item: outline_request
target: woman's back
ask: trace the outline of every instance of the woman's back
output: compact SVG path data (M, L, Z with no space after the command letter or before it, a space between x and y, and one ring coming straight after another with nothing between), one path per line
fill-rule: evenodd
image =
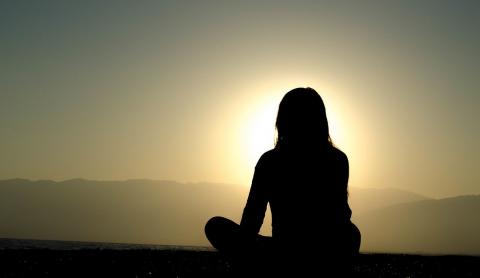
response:
M276 148L264 154L257 164L255 177L254 181L270 205L272 216L272 235L275 240L283 243L298 242L305 238L311 244L312 239L333 234L350 220L351 213L347 200L348 164L348 160L344 153L334 147L330 146L323 150L306 149L300 150L295 150Z

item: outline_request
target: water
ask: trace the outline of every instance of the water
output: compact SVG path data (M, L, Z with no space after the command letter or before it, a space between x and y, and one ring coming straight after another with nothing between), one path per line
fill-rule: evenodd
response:
M45 240L23 239L0 238L0 250L5 250L12 249L19 250L38 249L61 250L146 250L161 250L184 251L213 251L214 248L202 246L189 246L167 245L143 244L116 243L100 242L65 241L57 240Z

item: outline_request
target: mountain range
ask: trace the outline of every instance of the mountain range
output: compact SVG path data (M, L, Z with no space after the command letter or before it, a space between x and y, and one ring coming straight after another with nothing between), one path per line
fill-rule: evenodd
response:
M0 238L56 239L63 240L206 246L208 242L203 233L204 224L211 216L220 215L239 221L248 192L248 186L214 183L181 183L173 181L138 180L114 181L96 181L81 179L73 179L59 182L47 180L32 181L24 179L0 180ZM353 212L352 220L362 231L362 252L426 253L433 254L480 254L480 219L477 214L480 210L480 195L460 196L442 199L434 199L415 193L392 188L360 188L352 187L349 191L349 202ZM261 233L267 235L271 233L271 218L268 212Z

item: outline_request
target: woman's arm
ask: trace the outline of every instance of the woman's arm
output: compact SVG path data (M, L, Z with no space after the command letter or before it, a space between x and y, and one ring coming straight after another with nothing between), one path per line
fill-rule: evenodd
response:
M264 218L268 201L267 192L267 178L268 176L265 167L265 162L264 156L262 156L256 166L249 194L246 205L243 212L242 218L240 224L241 230L248 234L258 234L263 223Z
M349 222L352 214L352 212L349 206L348 201L348 191L349 169L349 162L347 157L344 153L340 151L340 166L339 170L340 175L339 176L340 180L339 181L339 185L342 189L342 193L343 198L342 202L341 219L345 221L345 222Z
M349 164L347 156L341 151L335 148L332 154L331 167L330 169L331 173L332 198L331 203L333 211L332 215L335 225L343 226L350 223L350 219L352 213L348 203L348 190L349 168Z

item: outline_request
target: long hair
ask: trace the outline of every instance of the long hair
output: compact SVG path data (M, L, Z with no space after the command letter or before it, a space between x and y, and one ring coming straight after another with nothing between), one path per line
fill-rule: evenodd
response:
M329 129L324 102L318 93L313 88L296 88L286 93L281 101L279 107L276 122L277 137L275 147L324 147L333 146L329 133Z

